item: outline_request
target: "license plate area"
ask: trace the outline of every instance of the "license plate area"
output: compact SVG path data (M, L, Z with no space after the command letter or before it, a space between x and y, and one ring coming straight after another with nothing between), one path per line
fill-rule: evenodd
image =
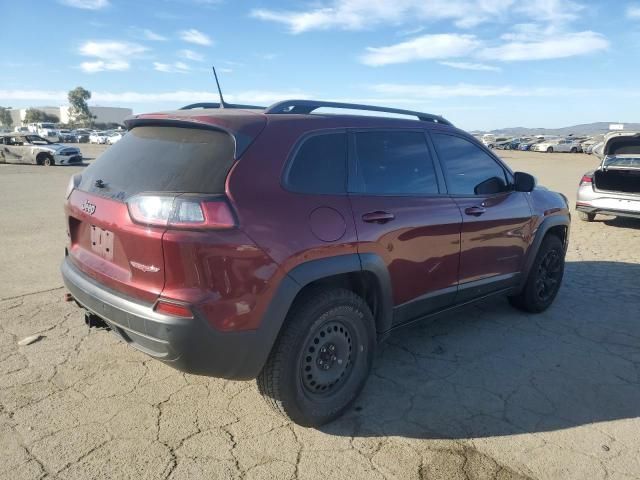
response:
M107 260L112 261L113 257L114 234L109 231L93 225L91 227L91 248L93 252L101 256Z

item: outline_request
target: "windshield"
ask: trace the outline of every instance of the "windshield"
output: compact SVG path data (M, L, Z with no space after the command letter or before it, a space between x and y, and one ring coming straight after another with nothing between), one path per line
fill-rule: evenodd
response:
M41 123L41 128L48 129L53 129L54 127L54 125L50 123L43 123L42 125Z
M49 144L50 142L43 138L39 136L34 135L30 135L25 137L28 142L32 144Z
M604 161L604 167L621 167L636 168L640 168L640 155L636 157L632 156L617 156L607 157Z

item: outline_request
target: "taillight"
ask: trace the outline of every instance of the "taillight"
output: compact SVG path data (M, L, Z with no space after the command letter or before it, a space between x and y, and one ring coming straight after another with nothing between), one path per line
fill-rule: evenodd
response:
M581 180L580 183L580 185L587 184L592 184L593 182L593 177L589 175L584 175Z
M156 312L173 316L187 318L193 318L193 314L190 308L184 305L165 301L161 299L156 304L154 309Z
M205 198L185 196L173 196L141 194L129 199L127 203L130 215L134 222L146 225L174 227L173 228L218 229L233 228L236 224L235 219L230 207L225 198Z
M73 191L79 184L81 180L81 175L79 174L74 174L70 179L67 186L66 194L65 198L68 199Z

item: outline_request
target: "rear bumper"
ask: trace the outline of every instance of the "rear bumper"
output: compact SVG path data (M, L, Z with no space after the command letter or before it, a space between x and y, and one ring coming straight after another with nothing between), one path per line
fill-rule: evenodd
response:
M636 211L616 210L583 205L576 205L576 210L581 212L597 214L608 215L622 217L633 218L640 219L640 211Z
M596 190L590 185L584 185L578 188L576 204L576 210L588 213L628 217L633 218L640 218L640 196L636 195Z
M64 258L61 268L64 283L79 305L103 319L122 340L145 353L179 370L189 373L234 379L248 379L256 377L262 368L274 342L282 322L276 309L269 309L260 329L246 332L220 332L211 327L196 310L193 319L183 319L155 312L152 305L140 303L107 289L75 267L68 256Z

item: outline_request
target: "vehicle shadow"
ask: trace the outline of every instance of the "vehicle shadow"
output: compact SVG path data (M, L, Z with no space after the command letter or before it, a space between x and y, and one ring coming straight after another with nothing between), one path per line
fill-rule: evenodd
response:
M389 435L419 438L462 438L511 435L521 433L557 430L586 424L640 416L640 323L638 315L640 304L640 264L613 262L567 262L564 284L553 306L546 312L536 315L515 311L506 300L491 300L431 323L399 330L380 348L368 383L355 405L344 417L321 429L329 434L350 436Z
M640 229L640 219L621 217L615 217L611 218L603 219L602 221L605 225L610 226L621 228L632 229ZM599 220L597 217L595 221Z

